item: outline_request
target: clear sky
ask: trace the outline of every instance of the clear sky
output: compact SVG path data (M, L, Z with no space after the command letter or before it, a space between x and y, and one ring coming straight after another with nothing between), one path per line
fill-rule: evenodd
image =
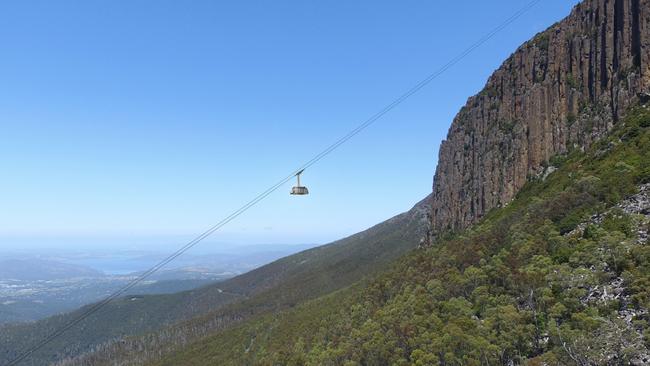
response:
M295 1L144 1L25 1L0 2L0 248L14 248L26 237L45 246L65 245L69 237L90 246L126 246L138 241L153 243L196 235L286 175L470 45L526 4L528 0L478 1L379 1L375 0ZM567 15L576 1L546 0L408 101L305 173L303 180L313 194L306 197L289 197L289 184L218 233L211 240L235 243L323 243L357 232L407 209L430 192L439 146L455 114L469 96L480 90L490 73L525 40Z

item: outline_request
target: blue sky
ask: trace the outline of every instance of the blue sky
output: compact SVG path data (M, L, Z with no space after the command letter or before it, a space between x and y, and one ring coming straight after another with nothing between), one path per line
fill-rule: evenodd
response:
M81 241L88 246L128 246L134 243L170 243L200 232L287 174L374 113L528 3L522 0L445 2L416 0L400 1L137 1L25 1L0 3L0 248L13 248L24 240L46 247ZM430 192L440 144L453 117L469 96L480 90L490 73L522 42L567 15L576 1L546 0L398 108L305 173L304 182L313 193L306 197L289 197L289 184L215 235L211 241L235 243L322 243L357 232L407 209Z

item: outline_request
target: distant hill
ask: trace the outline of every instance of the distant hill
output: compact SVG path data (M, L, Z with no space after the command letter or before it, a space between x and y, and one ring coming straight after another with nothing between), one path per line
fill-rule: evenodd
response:
M55 261L35 259L24 260L20 259L9 259L7 260L0 260L0 279L35 280L42 280L63 279L79 277L104 277L103 273L86 266L64 263Z

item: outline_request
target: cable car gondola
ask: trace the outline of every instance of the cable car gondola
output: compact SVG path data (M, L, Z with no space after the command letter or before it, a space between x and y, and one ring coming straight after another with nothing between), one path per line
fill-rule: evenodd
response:
M300 181L300 175L303 173L304 169L299 171L296 175L297 179L297 185L293 187L290 194L293 195L308 195L309 193L308 189L304 186L301 186Z

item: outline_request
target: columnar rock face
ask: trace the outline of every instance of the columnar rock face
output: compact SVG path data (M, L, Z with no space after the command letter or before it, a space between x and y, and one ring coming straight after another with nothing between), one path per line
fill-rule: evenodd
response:
M570 15L520 47L489 79L485 87L478 95L471 97L455 118L445 140L441 146L438 165L434 179L432 206L432 227L435 232L463 228L477 221L490 210L507 204L530 177L539 174L551 156L576 148L584 148L611 129L625 111L650 86L650 0L586 0L575 7Z

